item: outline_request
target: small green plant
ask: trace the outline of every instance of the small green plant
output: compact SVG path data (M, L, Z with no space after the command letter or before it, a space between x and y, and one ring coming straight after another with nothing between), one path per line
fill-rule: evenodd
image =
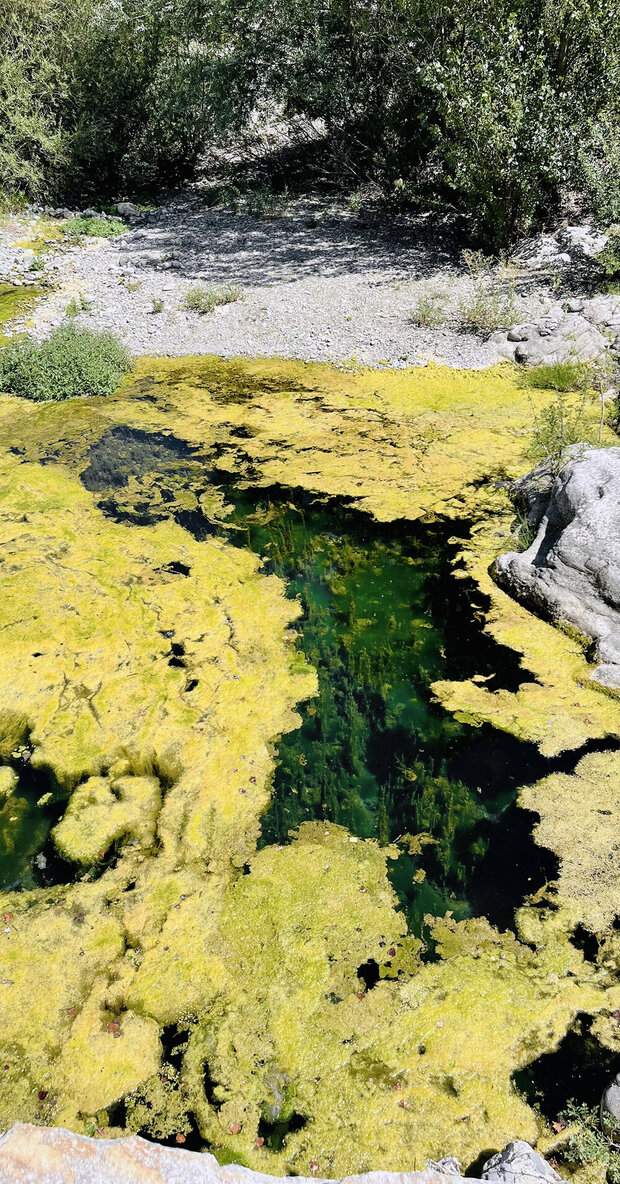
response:
M511 271L505 266L498 267L481 252L463 251L463 258L470 277L470 291L460 302L458 310L460 326L463 331L487 337L497 329L509 327L517 317L514 280Z
M587 413L592 392L587 388L583 388L576 399L571 393L558 390L554 398L544 409L534 416L531 443L527 453L528 457L537 462L544 460L548 462L552 471L557 473L561 466L562 457L566 448L577 443L594 444L594 428L592 417Z
M284 212L289 200L289 193L286 187L281 191L277 192L264 185L248 190L245 201L246 209L248 213L258 217L273 217Z
M229 304L238 300L242 297L242 290L238 285L230 284L220 288L207 288L201 285L197 285L189 289L182 303L182 307L188 310L202 315L212 312L216 307Z
M357 190L350 194L347 200L347 204L350 211L355 214L359 213L362 207L362 196L361 191Z
M91 306L91 302L88 302L81 292L77 297L72 298L66 307L65 311L65 315L70 318L75 318L82 312L88 312Z
M526 551L532 544L536 536L536 532L526 516L521 511L517 511L511 532L514 540L516 548L520 551Z
M437 292L424 291L418 297L410 313L410 319L413 324L419 327L438 328L443 326L447 319L447 297Z
M158 314L164 311L164 303L163 299L159 298L154 298L152 301L152 310L151 310L153 314Z
M606 1171L608 1184L620 1184L620 1155L614 1146L601 1130L598 1108L592 1108L585 1104L581 1104L571 1101L567 1106L562 1117L569 1126L575 1128L568 1140L564 1153L567 1162L581 1166L601 1165Z
M41 272L45 270L45 262L40 256L35 258L29 266L28 271L31 272Z
M36 401L51 400L60 401L73 396L96 395L109 395L115 390L130 367L130 354L124 346L113 334L79 328L72 324L64 324L55 329L47 340L40 342L29 339L21 340L0 349L0 390Z
M85 236L92 237L112 238L117 237L127 231L128 225L120 219L108 219L101 217L92 217L77 216L66 221L63 228L66 234L76 238Z
M615 280L620 278L620 227L613 226L610 231L608 243L603 250L596 256L596 260L601 266L606 276L611 280Z

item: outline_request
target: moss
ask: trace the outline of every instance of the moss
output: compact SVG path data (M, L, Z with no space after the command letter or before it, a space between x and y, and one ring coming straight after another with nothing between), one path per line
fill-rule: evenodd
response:
M29 312L43 291L34 285L25 285L17 287L6 284L0 284L0 346L6 345L11 337L11 322ZM3 331L3 325L6 331Z
M46 253L62 240L64 223L46 218L37 218L28 223L24 237L13 245L33 250L37 256Z

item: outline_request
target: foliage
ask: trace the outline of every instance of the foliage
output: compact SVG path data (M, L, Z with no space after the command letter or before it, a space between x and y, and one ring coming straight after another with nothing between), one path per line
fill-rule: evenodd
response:
M0 108L3 112L0 127L0 173L6 204L10 206L12 196L24 193L34 198L45 192L47 178L67 161L67 145L60 126L60 108L68 98L68 76L61 62L65 53L67 36L78 35L68 6L61 0L5 0L0 25Z
M411 312L410 317L413 324L419 327L439 328L445 324L447 317L446 307L447 298L440 293L425 291L417 298Z
M25 339L0 349L0 390L33 400L61 400L78 395L109 395L116 389L131 365L128 351L113 334L78 328L72 325L61 325L43 342Z
M602 267L606 276L612 279L620 276L620 227L613 227L610 233L608 242L604 249L597 255L597 261Z
M531 442L527 454L533 461L547 460L555 473L559 470L564 452L569 446L580 443L594 443L594 430L591 413L589 415L590 391L583 389L577 399L571 398L566 391L558 390L554 399L534 417Z
M107 219L102 217L84 216L77 216L66 221L63 228L66 233L75 237L87 236L92 237L113 238L122 234L128 229L128 225L120 219Z
M212 312L216 307L228 304L239 300L243 294L239 285L229 284L220 288L207 288L201 285L196 285L189 289L183 301L183 307L190 311L203 315Z
M607 1173L608 1184L620 1184L620 1155L601 1130L599 1110L571 1100L566 1106L563 1116L570 1125L576 1127L568 1142L565 1155L568 1162L584 1166L599 1164L603 1166Z
M191 172L205 144L255 125L257 111L320 121L334 149L340 172L357 185L372 176L396 204L415 199L463 211L481 240L496 248L552 210L567 187L582 193L599 216L613 221L620 209L619 137L620 25L614 0L476 1L466 8L455 0L379 0L371 6L356 0L248 0L242 6L231 0L89 0L5 0L0 38L0 172L6 192L24 191L31 196L70 190L84 197L106 190L145 189ZM268 185L248 197L260 214L277 212L282 198Z
M464 260L470 276L470 289L459 305L459 314L460 326L462 330L488 336L495 330L508 327L514 320L517 314L515 300L514 283L509 271L505 268L497 270L491 261L480 252L464 251Z
M520 377L524 385L532 388L565 392L581 390L587 382L590 368L585 364L569 360L565 360L531 366L524 370L520 367Z

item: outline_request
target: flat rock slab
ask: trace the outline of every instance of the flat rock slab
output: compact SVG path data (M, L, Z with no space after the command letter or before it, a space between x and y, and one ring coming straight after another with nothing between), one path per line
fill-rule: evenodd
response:
M26 1124L17 1124L0 1138L0 1184L272 1184L275 1178L234 1164L220 1166L212 1154L192 1152L151 1143L138 1136L116 1139L93 1139L58 1128L47 1128ZM481 1179L496 1184L553 1184L561 1178L526 1142L516 1140L485 1164ZM425 1170L399 1173L377 1171L341 1179L338 1184L468 1184L459 1173L457 1162L450 1157L435 1165L430 1164ZM329 1184L324 1180L297 1176L294 1184ZM292 1178L284 1177L283 1184L289 1184Z
M192 1152L151 1143L138 1136L118 1139L92 1139L57 1128L44 1128L18 1123L0 1141L0 1181L4 1184L131 1184L273 1184L274 1178L237 1165L220 1166L211 1154ZM459 1184L463 1177L445 1173L440 1169L430 1168L422 1172L399 1173L375 1172L345 1179L341 1184L365 1181L369 1184ZM296 1184L325 1184L320 1180L296 1177Z
M557 476L545 486L543 466L519 482L516 492L521 500L536 506L537 535L525 552L508 552L496 560L495 573L498 583L517 599L554 620L574 627L594 644L594 655L599 664L592 677L604 685L620 689L620 446L600 449L575 444L569 451L569 458Z

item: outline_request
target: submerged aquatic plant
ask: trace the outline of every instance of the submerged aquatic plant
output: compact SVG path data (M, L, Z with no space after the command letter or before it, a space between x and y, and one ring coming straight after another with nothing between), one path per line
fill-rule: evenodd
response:
M21 340L0 349L0 390L34 401L52 400L59 401L72 397L86 395L111 395L116 389L131 366L131 357L125 346L111 333L79 328L70 323L54 329L48 338L40 342L30 339Z

